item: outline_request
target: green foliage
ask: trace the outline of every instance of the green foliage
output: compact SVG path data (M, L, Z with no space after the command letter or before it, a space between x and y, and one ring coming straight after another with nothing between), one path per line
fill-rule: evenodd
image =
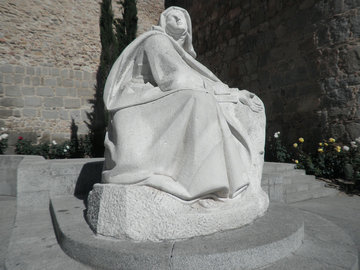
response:
M269 138L268 143L266 144L267 148L266 151L266 160L274 162L290 162L290 155L288 152L286 148L283 144L280 136L280 132L276 132L273 137Z
M57 159L78 158L91 157L91 142L88 138L88 136L86 136L77 141L73 139L59 144L54 141L50 143L43 143L35 145L29 140L24 139L20 136L17 141L15 148L15 153L21 155L37 155L42 156L47 159Z
M8 134L6 133L7 129L2 127L0 133L0 154L4 154L8 146Z
M91 150L92 156L98 157L103 156L104 152L104 144L103 146L107 123L107 112L106 114L103 98L103 94L106 80L113 64L126 46L136 37L137 23L137 17L136 0L126 0L118 2L122 5L123 13L123 19L114 19L114 15L112 9L112 0L102 0L101 5L100 19L99 23L100 27L101 52L100 59L100 64L97 72L94 98L90 102L92 105L92 112L87 114L89 121L87 124L90 131L88 138L92 143Z
M122 19L116 19L115 22L116 36L119 48L119 52L122 52L129 43L136 38L137 26L138 19L137 16L136 0L123 0L118 2L123 8Z
M267 142L267 153L266 158L268 161L283 162L287 162L292 161L296 163L296 167L300 169L305 169L307 174L311 174L320 177L331 179L343 179L354 182L358 185L360 185L360 137L350 143L350 146L339 143L333 138L319 142L313 152L305 152L303 149L303 145L305 141L303 138L299 138L297 142L290 147L286 147L282 144L279 131Z

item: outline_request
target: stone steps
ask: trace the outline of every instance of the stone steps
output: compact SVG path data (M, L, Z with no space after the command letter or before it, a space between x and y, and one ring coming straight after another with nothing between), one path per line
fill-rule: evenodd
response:
M262 182L262 187L268 194L271 201L285 202L288 203L300 201L327 196L334 195L338 193L337 189L328 188L324 182L318 180L312 175L306 175L304 170L299 170L294 168L294 164L266 162L265 161L264 166Z
M286 195L285 200L286 203L290 203L302 201L312 199L335 195L339 192L335 189L324 187L319 187L321 188L317 188L304 191L291 193Z
M286 163L268 162L264 162L264 165L263 169L265 173L278 172L288 171L292 171L295 167L295 164Z

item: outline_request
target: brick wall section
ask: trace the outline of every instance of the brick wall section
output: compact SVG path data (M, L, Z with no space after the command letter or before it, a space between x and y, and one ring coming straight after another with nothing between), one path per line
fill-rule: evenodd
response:
M72 117L79 127L78 134L84 134L88 133L84 121L88 120L86 114L90 109L89 99L93 98L95 81L94 74L98 68L101 48L99 28L100 1L88 0L60 0L56 1L20 0L6 0L0 2L0 127L9 127L10 134L9 141L11 145L15 143L16 139L20 135L35 142L53 140L61 141L70 137L70 126ZM153 24L157 24L159 16L164 6L163 0L138 0L138 35L148 30ZM113 0L113 11L116 18L121 17L122 12L117 0Z
M263 99L267 112L269 135L278 130L287 135L289 142L301 135L316 140L332 135L345 141L360 136L360 10L357 0L333 0L327 1L313 0L299 1L271 0L267 1L257 0L231 0L227 1L213 0L203 1L173 0L166 3L186 7L192 18L194 34L194 45L199 61L207 66L232 87L244 88L256 93Z
M10 131L10 144L13 144L20 135L31 140L36 141L62 140L66 138L70 138L70 129L71 119L74 119L79 128L78 135L87 134L87 128L84 121L88 121L86 113L92 110L88 101L93 98L95 79L95 74L86 71L74 70L67 68L41 67L27 67L8 64L4 64L0 66L0 127L7 127Z
M137 1L138 23L138 29L137 33L138 35L147 31L150 30L151 26L154 25L158 25L158 23L160 15L164 9L164 0L139 0Z
M99 61L101 47L99 32L100 1L88 0L60 0L56 1L20 0L6 0L0 2L0 64L7 63L28 66L52 66L85 70L91 72L96 71ZM139 34L149 29L151 25L156 24L164 5L162 0L138 0L138 29ZM116 0L112 0L115 17L121 17L121 12Z

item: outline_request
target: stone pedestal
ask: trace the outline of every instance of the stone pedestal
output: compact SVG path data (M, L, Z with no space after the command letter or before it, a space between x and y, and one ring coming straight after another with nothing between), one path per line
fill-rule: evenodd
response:
M250 187L235 198L226 200L202 199L194 201L183 201L169 194L151 187L143 186L130 186L111 184L95 184L93 189L88 198L87 220L90 226L97 235L112 237L119 239L130 239L136 241L159 241L184 239L228 230L240 227L251 222L256 218L264 214L268 206L268 196L260 189L255 192Z

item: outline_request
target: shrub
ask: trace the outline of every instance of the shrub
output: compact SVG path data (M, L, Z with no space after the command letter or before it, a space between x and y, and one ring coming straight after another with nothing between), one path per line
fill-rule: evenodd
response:
M290 155L283 143L280 136L280 132L279 131L275 133L274 133L273 137L270 137L266 146L267 146L266 153L266 160L274 162L290 162L291 160Z
M35 145L31 143L31 141L23 139L24 138L20 136L15 146L15 153L23 155L38 155L42 156L47 159L55 159L78 158L91 157L91 145L87 135L84 139L66 141L62 143L58 143L54 140L50 143L43 143Z
M307 174L312 174L318 177L322 177L330 179L336 179L340 178L360 184L360 137L346 145L338 143L333 137L318 143L316 148L311 151L306 152L303 148L305 141L305 139L301 137L289 147L284 146L280 138L280 132L276 132L273 137L268 140L266 159L270 161L283 162L287 162L291 161L295 163L297 168L301 169L305 169Z
M6 133L7 129L3 127L2 126L0 133L0 154L4 154L8 146L8 134Z

